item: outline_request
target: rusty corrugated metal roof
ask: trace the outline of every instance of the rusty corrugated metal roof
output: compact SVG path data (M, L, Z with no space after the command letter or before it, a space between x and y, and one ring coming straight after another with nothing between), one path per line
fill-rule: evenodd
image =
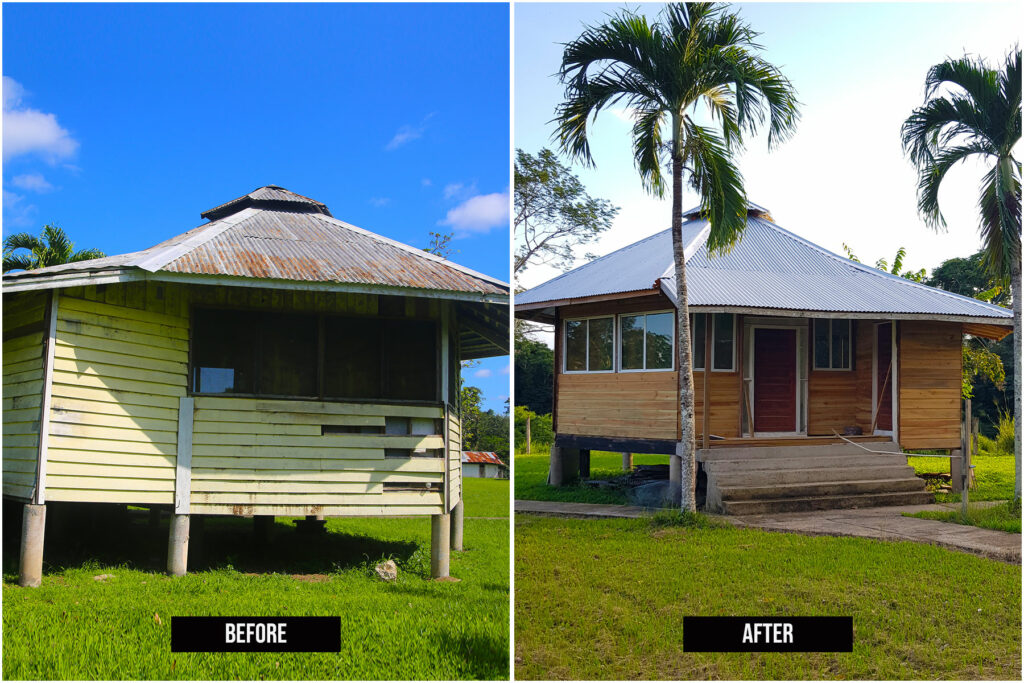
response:
M218 206L201 213L201 217L213 221L236 212L250 206L258 206L264 203L287 203L292 205L294 210L303 210L331 215L325 204L311 198L295 193L276 185L268 185Z
M492 452L466 451L462 451L462 463L485 464L493 464L502 466L506 466L501 460L496 453Z

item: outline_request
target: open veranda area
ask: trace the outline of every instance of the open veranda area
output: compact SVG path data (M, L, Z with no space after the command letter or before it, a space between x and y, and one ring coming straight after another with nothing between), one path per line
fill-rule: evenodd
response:
M298 534L291 518L277 517L266 544L254 543L252 519L223 517L206 519L203 541L186 577L166 577L167 519L153 532L146 511L131 511L113 528L109 520L71 524L64 533L48 536L42 587L28 590L17 586L17 533L4 533L3 674L5 679L322 679L500 679L508 677L509 627L509 481L468 478L465 482L465 551L451 553L451 574L458 582L430 580L430 519L426 517L380 519L328 518L326 534L311 537ZM177 615L341 616L340 653L171 653L170 618ZM373 568L389 558L398 565L398 580L384 583Z
M1021 671L1021 566L917 543L792 534L735 528L715 518L698 517L687 520L663 512L648 519L584 520L518 515L515 528L516 676L521 679L936 679L1018 679ZM682 616L748 615L852 615L855 624L853 653L761 653L702 654L682 652ZM530 455L519 453L515 456L516 498L626 505L627 501L621 490L574 485L555 487L546 485L548 458L543 449ZM980 456L975 458L977 485L971 500L990 501L1012 497L1013 456ZM607 480L623 473L620 453L592 452L591 478ZM948 459L910 458L917 472L948 471ZM634 465L665 464L665 456L634 455ZM959 497L939 494L944 501Z

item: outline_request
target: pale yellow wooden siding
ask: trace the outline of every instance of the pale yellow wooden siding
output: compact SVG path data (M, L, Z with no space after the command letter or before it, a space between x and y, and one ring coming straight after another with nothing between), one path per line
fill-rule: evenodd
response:
M388 457L389 449L444 449L443 433L407 436L367 432L382 432L388 418L432 418L440 429L444 416L441 406L410 406L198 396L195 400L192 454L191 512L210 514L265 514L288 515L321 514L328 516L438 514L443 512L444 457ZM324 433L326 428L340 428L335 433Z
M450 407L448 415L448 453L449 485L451 493L448 504L453 508L462 498L462 473L461 469L462 437L461 421L458 412Z
M182 286L128 283L68 290L59 297L47 463L46 490L47 500L173 504L177 438L178 400L186 394L189 329L187 291Z
M4 297L3 328L5 338L3 342L3 468L2 491L4 495L24 500L30 499L34 490L37 465L40 412L42 390L45 314L47 297L46 293L28 293Z

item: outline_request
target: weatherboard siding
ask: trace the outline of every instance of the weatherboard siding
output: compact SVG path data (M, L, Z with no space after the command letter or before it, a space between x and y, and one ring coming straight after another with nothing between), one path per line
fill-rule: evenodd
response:
M125 284L72 288L59 296L48 443L46 500L61 501L169 504L173 502L177 441L178 400L186 395L189 330L187 292L181 285Z
M402 435L358 432L383 430L388 418L430 419L439 428L444 418L442 407L213 397L195 397L192 455L191 513L212 514L268 514L381 515L438 514L443 512L443 485L447 458L426 456L390 457L394 449L425 449L439 454L444 450L444 438L439 434ZM341 429L338 433L325 433L325 427Z
M677 439L678 407L676 400L676 388L677 376L675 372L635 372L631 373L604 373L582 374L563 373L559 375L557 401L558 433L588 436L657 439Z
M742 399L740 373L736 372L719 372L711 371L710 376L709 398L710 406L709 435L728 437L740 437L740 403ZM699 444L703 434L704 404L704 389L705 371L693 371L694 383L694 407L696 436Z
M904 449L954 449L960 446L961 373L962 355L961 326L956 323L901 321L899 325L897 378L899 389L898 421L899 425L899 441Z
M448 434L447 438L448 458L448 483L450 494L448 500L449 510L457 504L462 498L462 468L461 464L462 450L462 428L459 414L449 406L448 413Z
M865 434L870 433L872 418L872 399L873 337L876 328L870 320L854 321L854 350L853 367L849 370L813 370L813 356L808 360L809 373L808 384L807 429L808 435L833 435L834 431L842 434L847 426L859 426ZM813 343L809 345L808 353L813 354Z
M44 332L47 295L43 293L30 293L4 297L3 332L3 464L2 491L4 495L24 500L30 499L34 490L38 459L40 408L43 394Z

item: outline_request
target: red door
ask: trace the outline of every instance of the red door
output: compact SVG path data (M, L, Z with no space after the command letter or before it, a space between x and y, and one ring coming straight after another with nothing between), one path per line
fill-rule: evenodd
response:
M876 403L877 409L876 430L892 431L892 376L891 372L892 344L892 334L891 323L877 325L877 362L875 367L876 383L878 394Z
M754 429L758 432L796 432L796 329L755 329L754 346Z

